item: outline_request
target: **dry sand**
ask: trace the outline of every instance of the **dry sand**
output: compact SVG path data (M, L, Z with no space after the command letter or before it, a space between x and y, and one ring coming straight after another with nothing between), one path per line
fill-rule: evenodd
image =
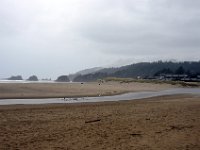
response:
M97 150L102 149L111 150L115 149L120 150L200 150L200 98L189 95L177 95L175 96L165 96L140 100L120 102L95 103L87 104L76 104L26 105L4 106L0 106L0 150L56 150L79 150L83 149L88 150Z
M109 95L113 95L121 93L129 92L142 91L154 91L168 89L176 86L174 86L167 84L163 84L141 83L127 83L111 82L107 82L100 85L96 82L92 83L83 83L85 84L77 83L0 83L0 98L43 98L64 97L69 97L84 96L88 96Z

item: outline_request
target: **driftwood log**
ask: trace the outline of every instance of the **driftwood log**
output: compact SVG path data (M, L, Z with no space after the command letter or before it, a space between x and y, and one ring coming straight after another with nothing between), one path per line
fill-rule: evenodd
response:
M84 122L86 123L92 123L101 121L101 119L94 119L96 120L90 120Z

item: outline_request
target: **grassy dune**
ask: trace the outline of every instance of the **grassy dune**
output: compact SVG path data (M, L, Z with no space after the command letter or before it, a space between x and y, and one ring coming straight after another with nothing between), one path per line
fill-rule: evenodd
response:
M109 77L104 79L106 80L104 81L115 81L123 83L129 83L133 82L144 83L162 84L168 84L181 86L186 87L200 87L200 83L198 82L192 82L176 81L168 81L153 79L141 79L125 78L119 78L113 77Z

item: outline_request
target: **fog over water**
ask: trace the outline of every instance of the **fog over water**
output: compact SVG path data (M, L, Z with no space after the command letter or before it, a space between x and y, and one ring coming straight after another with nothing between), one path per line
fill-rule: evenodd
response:
M200 60L200 1L198 0L103 0L27 0L0 0L0 79L8 77L12 75L21 75L25 78L35 74L40 78L50 78L55 79L59 75L72 73L86 68L102 66L116 66L145 61L168 60L176 60L180 61L187 60L191 61Z

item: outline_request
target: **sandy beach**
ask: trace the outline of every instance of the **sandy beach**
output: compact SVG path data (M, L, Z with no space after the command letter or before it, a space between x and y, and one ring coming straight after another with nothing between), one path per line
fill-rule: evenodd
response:
M182 94L178 95L163 96L129 101L90 103L68 104L53 104L31 105L10 105L0 106L0 150L11 150L15 149L22 150L74 150L98 150L102 149L110 150L114 149L121 150L200 150L200 96ZM33 98L56 97L96 96L100 95L111 95L128 92L147 91L158 91L173 88L178 86L166 84L138 83L130 83L108 82L100 85L97 83L54 83L50 84L40 83L18 83L0 84L0 98Z
M82 83L84 84L78 83L11 83L7 84L3 83L0 83L0 99L11 98L51 98L58 97L56 98L62 97L60 98L67 97L78 97L85 96L114 95L122 93L130 92L147 91L155 91L167 89L175 87L177 87L177 85L163 84L141 83L135 82L129 83L111 82L107 82L99 85L98 81L91 83Z
M78 150L82 149L89 150L95 150L104 149L108 150L113 149L123 150L121 149L132 150L200 150L200 98L196 96L186 95L175 95L173 96L164 96L140 100L119 102L90 103L88 104L65 104L37 105L20 105L0 106L0 149L5 150L11 150L16 149L25 150L29 149L30 150L57 150L61 149Z

